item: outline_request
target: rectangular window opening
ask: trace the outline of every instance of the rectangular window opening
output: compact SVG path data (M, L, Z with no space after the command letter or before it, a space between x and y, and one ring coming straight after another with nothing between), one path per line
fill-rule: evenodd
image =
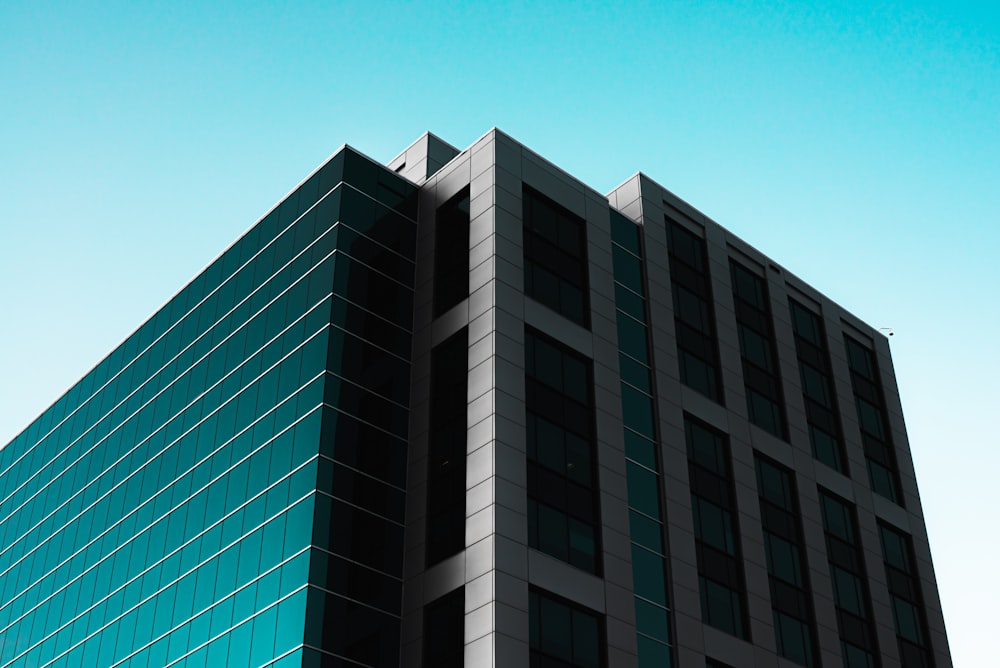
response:
M528 296L583 327L589 328L589 291L586 246L586 222L530 187L523 186L523 203L524 293Z

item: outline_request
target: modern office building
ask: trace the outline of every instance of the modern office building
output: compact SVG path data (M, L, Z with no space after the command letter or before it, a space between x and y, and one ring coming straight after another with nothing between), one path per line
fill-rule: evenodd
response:
M462 152L428 133L385 166L343 147L0 452L0 666L563 667L836 666L946 668L951 660L887 339L641 173L602 196L495 129Z

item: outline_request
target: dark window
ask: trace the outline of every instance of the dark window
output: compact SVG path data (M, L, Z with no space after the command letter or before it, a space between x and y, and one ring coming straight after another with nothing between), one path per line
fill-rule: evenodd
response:
M910 537L880 522L879 528L884 564L892 605L898 645L903 665L916 668L933 668L934 663L930 649L925 610L922 600L919 575L917 571Z
M411 289L391 279L374 269L345 255L337 254L334 266L333 290L335 294L355 304L361 304L376 315L406 329L412 328L413 294Z
M874 492L902 506L903 501L899 486L899 477L894 445L889 429L884 396L874 352L846 334L844 339L850 370L852 386L871 487Z
M464 588L460 588L427 605L424 610L424 656L423 665L429 668L462 668L464 664Z
M399 404L405 405L409 399L409 390L410 366L407 360L397 357L374 345L337 327L330 327L326 370L378 394Z
M801 529L801 517L798 509L793 474L785 468L758 456L755 460L757 484L768 571L774 629L778 654L805 666L815 666L814 620Z
M427 491L427 564L431 565L461 551L465 546L465 517L467 406L467 370L468 338L467 329L463 329L432 350L431 371L430 419Z
M734 260L730 259L730 265L747 404L750 422L782 439L787 439L787 432L781 383L777 362L769 300L765 279Z
M469 278L470 192L467 186L437 210L435 226L434 275L434 313L438 316L468 297Z
M612 241L633 254L638 257L642 257L640 226L614 210L610 211L610 224Z
M389 433L332 408L327 407L323 410L321 448L320 453L324 455L400 488L405 487L406 461L406 441Z
M384 399L377 394L368 391L333 374L326 374L325 380L324 399L326 403L337 407L341 412L357 416L361 421L376 425L380 428L393 434L402 439L406 438L408 419L408 410ZM371 455L359 453L359 456L367 460L371 460ZM343 445L338 442L337 447Z
M401 577L403 538L403 528L401 524L391 522L381 517L335 499L319 494L316 503L316 522L314 534L314 544L340 556L397 577Z
M346 188L342 190L340 220L349 223L351 227L383 245L409 258L415 257L415 226L413 222L370 196L353 188Z
M342 595L352 600L398 615L400 611L402 591L402 583L400 579L363 566L353 561L336 556L315 548L310 551L310 570L313 574L311 583Z
M592 384L589 361L552 340L532 330L526 330L525 334L528 512L529 546L593 573L599 572L598 501L595 483L596 472L593 431Z
M857 533L854 506L820 489L820 497L823 523L843 660L845 668L857 666L879 666L879 658L863 556Z
M579 568L591 572L596 572L597 564L595 527L590 519L579 519L561 509L546 504L533 498L528 498L528 519L529 545Z
M617 328L619 344L619 349L644 365L650 365L647 349L646 328L643 323L619 311L617 318Z
M636 585L635 591L636 595L656 605L665 614L666 599L665 584L665 575L663 557L646 549L637 543L633 543L631 550L632 556L632 563ZM667 630L664 626L659 632L649 634L667 641Z
M719 403L723 403L720 378L718 351L705 241L667 217L668 252L680 375L683 383Z
M639 295L644 295L644 282L642 264L640 258L620 246L613 244L612 251L615 281Z
M523 230L525 294L582 326L589 327L589 313L585 221L532 189L523 187Z
M689 472L703 621L716 628L741 638L749 639L749 629L746 622L744 578L738 528L735 517L735 500L733 495L728 443L723 435L689 416L685 416L685 433L687 445Z
M405 494L403 490L387 485L376 479L358 472L353 469L323 458L318 462L319 474L317 489L365 510L400 523L404 522Z
M699 588L702 611L702 618L705 623L718 629L739 637L744 637L744 630L745 626L741 612L742 602L739 592L733 588L714 579L704 576L699 576Z
M530 412L527 417L528 443L528 457L541 466L561 475L580 485L589 486L593 478L591 445L585 437L539 415Z
M399 664L399 654L400 624L398 616L391 616L351 600L310 587L308 590L305 639L306 644L333 653L364 665L374 665L385 666Z
M593 612L535 589L529 591L529 639L531 668L602 668L606 665L604 631L601 617Z
M411 350L411 336L409 331L396 326L388 321L378 317L361 307L351 303L334 294L331 298L331 323L357 335L366 340L402 358L408 358Z
M401 283L411 288L413 283L414 264L412 260L404 257L371 239L352 228L349 222L340 222L330 232L334 235L337 250L344 253L357 260L362 262Z

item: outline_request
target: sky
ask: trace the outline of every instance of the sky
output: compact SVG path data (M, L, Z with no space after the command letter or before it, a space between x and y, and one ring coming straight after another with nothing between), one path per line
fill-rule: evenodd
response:
M1000 268L1000 2L946 2L530 2L118 2L86 3L7 0L0 4L0 386L0 442L5 444L337 148L346 143L384 163L428 129L463 149L494 125L603 193L641 170L873 326L893 328L891 345L955 666L976 666L995 656L996 555L1000 552L1000 504L994 492L1000 467L1000 442L993 421L1000 370Z

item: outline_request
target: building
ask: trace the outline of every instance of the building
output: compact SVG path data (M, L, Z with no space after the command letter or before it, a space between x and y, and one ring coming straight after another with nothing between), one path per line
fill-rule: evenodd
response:
M462 152L428 133L385 166L343 147L0 452L0 666L580 666L591 668L666 666L951 666L948 644L887 341L881 335L641 173L602 196L495 129Z

